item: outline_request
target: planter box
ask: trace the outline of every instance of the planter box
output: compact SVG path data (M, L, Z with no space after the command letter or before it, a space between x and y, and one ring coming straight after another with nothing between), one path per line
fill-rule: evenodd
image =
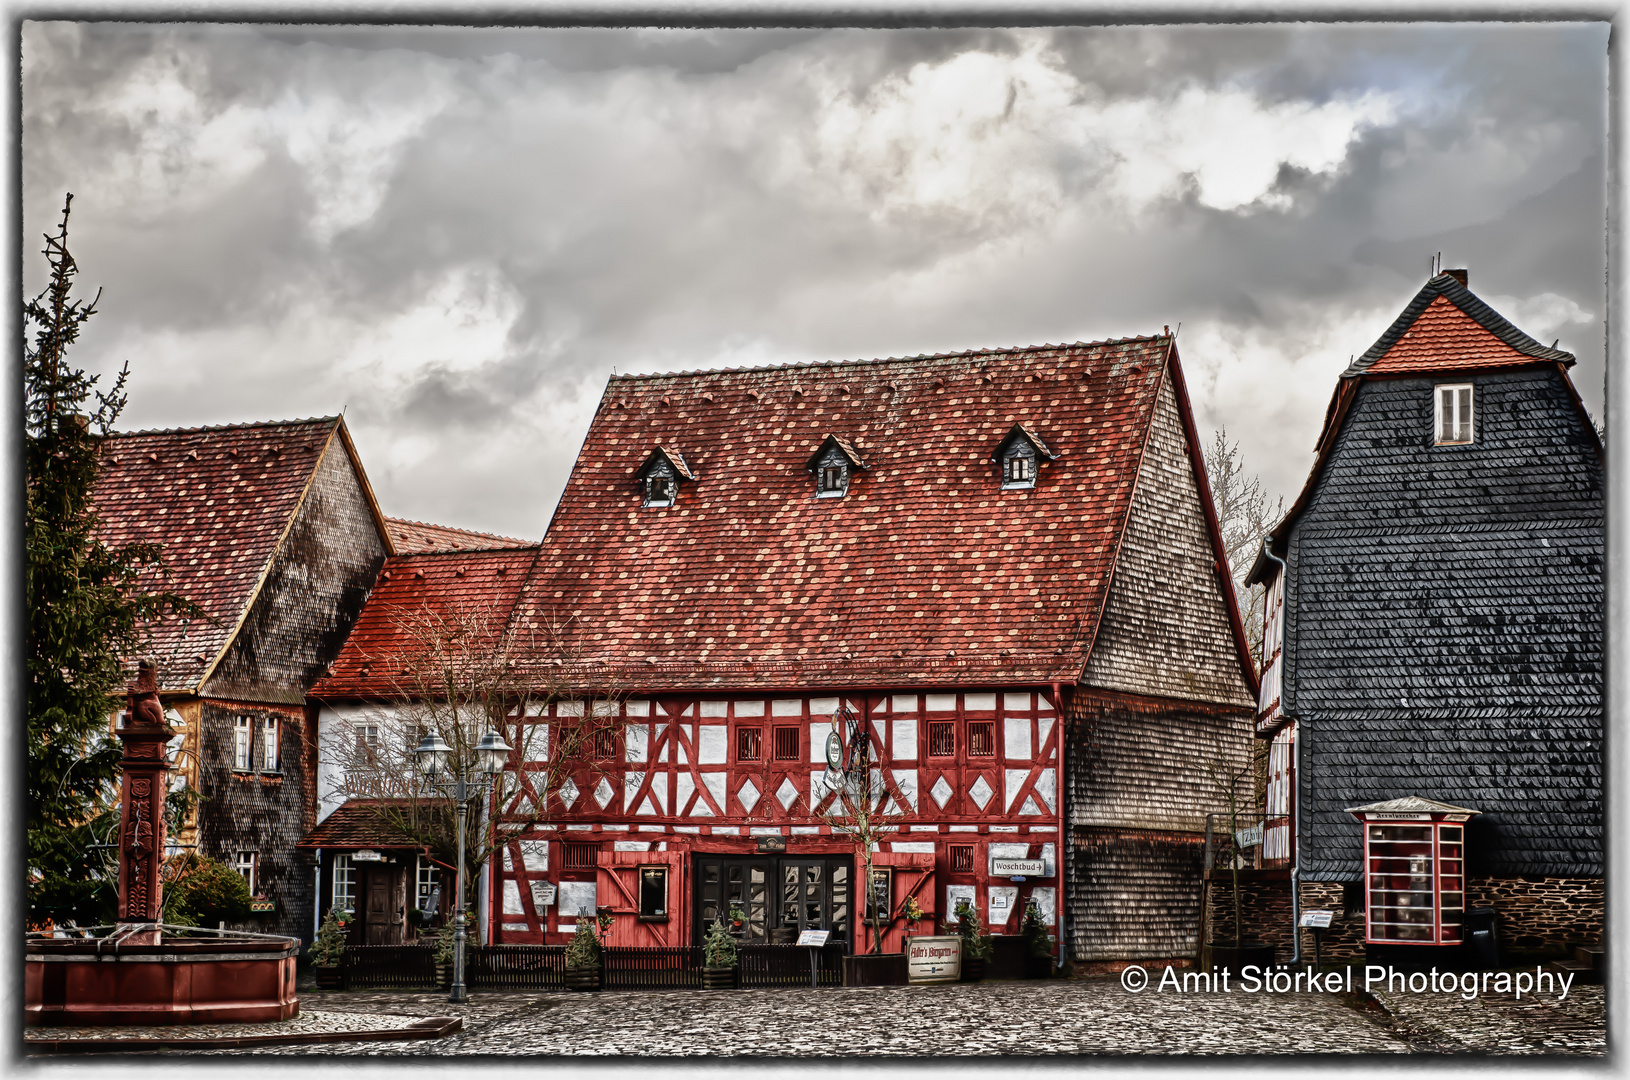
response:
M1206 972L1226 971L1237 978L1244 967L1253 966L1264 970L1274 965L1274 946L1258 941L1247 941L1238 946L1211 944L1202 946L1201 969Z
M722 967L712 967L704 966L702 970L702 989L735 989L737 985L737 965Z
M844 956L843 961L843 985L847 987L860 986L891 986L908 984L908 963L906 954L902 953Z
M985 971L986 961L982 958L966 956L961 959L961 974L960 981L970 983L982 981Z
M316 987L320 990L345 990L345 972L343 966L313 966L312 970L316 981Z
M566 989L574 991L598 991L601 987L601 967L583 968L569 968L564 971L564 982Z

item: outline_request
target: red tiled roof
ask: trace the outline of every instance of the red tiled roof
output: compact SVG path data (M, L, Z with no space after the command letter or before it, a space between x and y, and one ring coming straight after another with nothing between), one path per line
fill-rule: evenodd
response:
M505 549L535 547L537 542L398 518L385 518L398 554Z
M141 583L149 589L168 589L192 599L204 609L207 619L165 619L153 627L152 653L159 666L162 690L196 689L236 631L314 473L318 461L343 422L336 417L307 420L111 434L103 442L100 471L92 495L100 521L100 537L114 545L138 541L162 543L168 579L149 576Z
M388 819L376 811L382 807L412 805L413 799L351 799L340 806L297 843L296 848L351 849L378 848L421 848L425 847L392 826Z
M398 696L412 678L401 669L404 656L413 651L412 618L417 612L430 611L446 616L470 615L478 628L496 638L507 624L519 593L539 549L535 544L529 547L470 552L422 553L388 558L358 619L329 673L310 690L311 696L321 699Z
M1343 373L1344 379L1362 375L1388 375L1496 368L1553 361L1571 365L1575 358L1569 353L1541 345L1507 321L1450 274L1440 274L1431 278L1380 339Z
M516 613L521 627L575 617L585 660L618 666L631 684L650 691L728 685L782 686L1073 680L1079 674L1106 594L1148 427L1172 341L1165 336L864 362L613 378L607 387ZM643 509L633 476L655 444L682 452L697 476L670 509ZM993 453L1017 422L1027 425L1055 454L1031 490L1002 490ZM806 462L828 434L845 438L868 462L843 498L818 498Z

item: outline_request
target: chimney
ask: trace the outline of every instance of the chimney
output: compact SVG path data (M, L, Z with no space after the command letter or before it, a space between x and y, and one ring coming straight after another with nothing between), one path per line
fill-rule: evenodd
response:
M1454 278L1464 287L1469 287L1468 280L1468 270L1463 268L1461 269L1452 269L1444 270L1443 273Z

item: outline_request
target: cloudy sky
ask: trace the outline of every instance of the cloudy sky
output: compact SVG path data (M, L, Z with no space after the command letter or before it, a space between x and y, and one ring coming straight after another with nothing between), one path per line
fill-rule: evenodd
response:
M1176 328L1203 434L1223 424L1273 491L1298 491L1336 374L1379 335L1427 277L1429 256L1470 268L1472 289L1535 337L1578 354L1574 378L1594 416L1603 401L1606 24L1198 27L937 31L680 31L26 24L22 32L22 219L29 252L56 220L64 190L76 194L70 239L86 285L105 291L77 355L92 370L132 367L127 429L345 413L386 514L535 538L542 534L609 373L848 359L1127 336ZM24 288L38 290L44 261L27 256Z

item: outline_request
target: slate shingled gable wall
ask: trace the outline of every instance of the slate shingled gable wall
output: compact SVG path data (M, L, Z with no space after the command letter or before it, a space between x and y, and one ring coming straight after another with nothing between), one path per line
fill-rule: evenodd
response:
M356 471L340 440L333 438L317 466L312 481L241 628L202 690L205 696L298 705L340 651L385 560L386 549Z
M1361 865L1360 830L1345 808L1412 793L1482 810L1469 832L1468 873L1475 875L1593 876L1602 874L1603 469L1595 442L1562 374L1551 364L1505 372L1363 382L1288 543L1292 590L1287 602L1286 705L1303 726L1301 854L1304 880L1355 880ZM1476 397L1477 441L1453 447L1432 446L1432 386L1439 381L1472 382Z

